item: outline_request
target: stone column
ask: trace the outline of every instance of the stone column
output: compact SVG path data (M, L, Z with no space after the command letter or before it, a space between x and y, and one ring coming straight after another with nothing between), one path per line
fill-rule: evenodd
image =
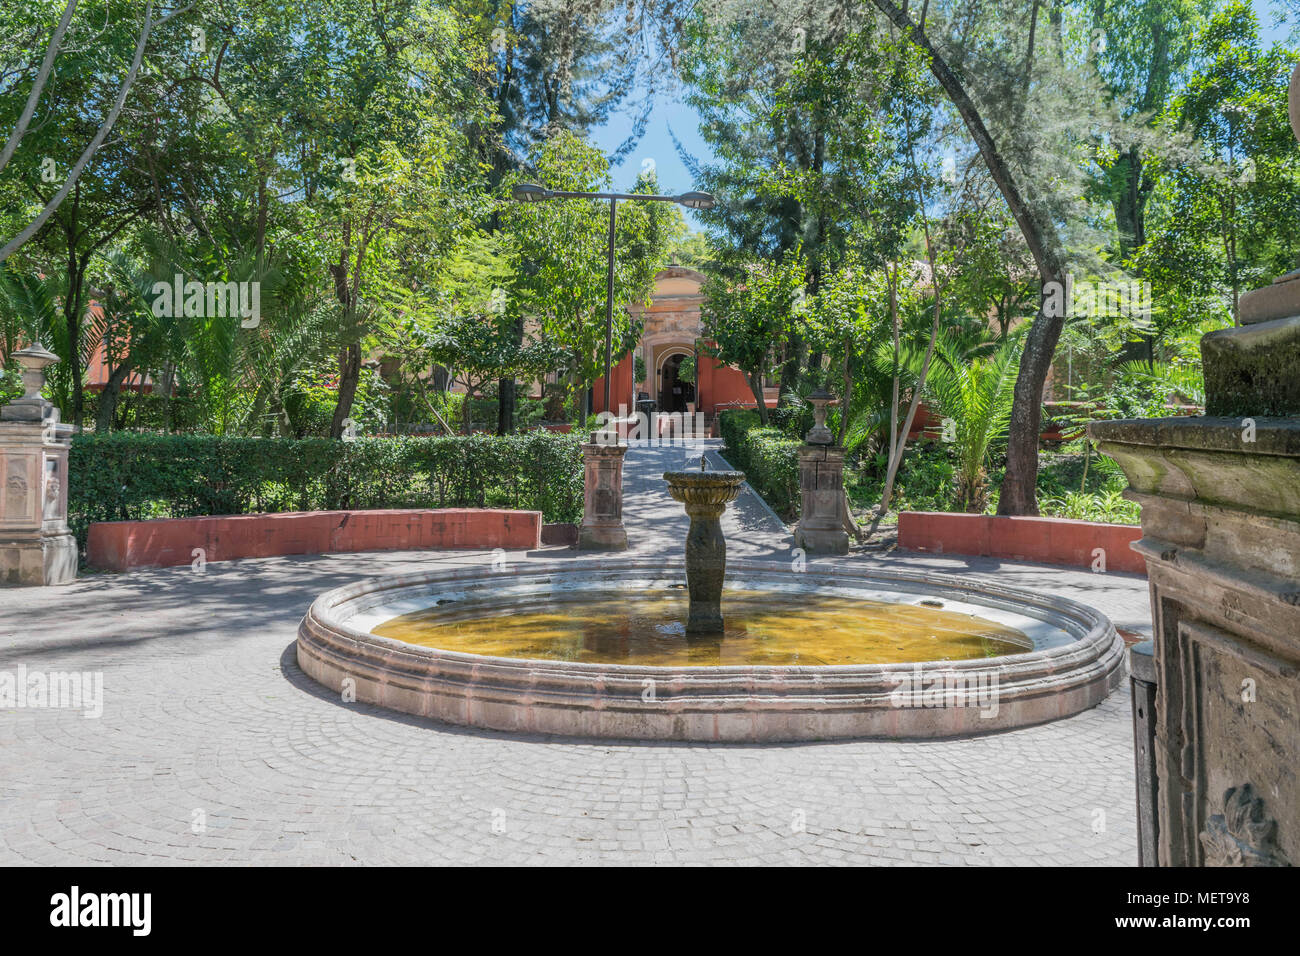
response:
M806 443L798 449L800 473L801 515L795 533L795 545L810 552L842 555L848 553L849 536L846 530L845 500L843 490L844 449L833 444L834 438L825 424L826 406L832 396L819 388L810 398L814 406L815 424L805 437Z
M1300 865L1300 779L1294 767L1300 748L1300 374L1300 275L1293 273L1240 299L1241 327L1212 332L1202 340L1207 416L1091 423L1089 429L1100 449L1121 464L1131 485L1125 495L1142 504L1142 538L1133 547L1146 558L1153 614L1156 688L1157 849L1160 866ZM1291 85L1291 114L1300 139L1300 70L1297 66Z
M622 467L627 445L619 442L617 432L592 432L590 442L582 444L585 465L584 482L584 514L579 530L578 548L582 550L627 550L627 535L622 520Z
M13 353L23 367L24 395L0 409L0 585L52 585L69 583L76 578L78 559L76 543L67 525L68 457L73 427L58 423L58 410L41 396L47 366L59 360L39 344Z

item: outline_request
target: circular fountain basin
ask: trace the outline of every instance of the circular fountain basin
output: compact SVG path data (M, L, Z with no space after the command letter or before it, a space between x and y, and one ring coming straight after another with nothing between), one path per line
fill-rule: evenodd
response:
M724 614L735 604L730 633L710 642L675 635L671 619L636 634L637 613L610 614L609 602L623 596L628 606L683 591L685 568L643 559L622 561L518 562L500 570L474 568L369 580L328 592L315 601L299 627L297 661L310 677L351 699L454 724L509 731L608 738L716 741L784 741L879 737L902 739L969 735L1040 723L1080 712L1099 703L1122 679L1123 644L1107 617L1068 599L921 573L816 566L797 574L785 562L728 561ZM889 611L886 621L907 621L913 629L970 621L963 643L892 640L873 662L871 648L838 644L817 631L819 607L849 616L856 602L865 616ZM553 647L532 640L510 643L512 630L492 623L528 621L539 615L570 616L580 623L557 629ZM786 599L795 638L770 632ZM950 659L916 660L933 647ZM747 601L763 613L746 617Z

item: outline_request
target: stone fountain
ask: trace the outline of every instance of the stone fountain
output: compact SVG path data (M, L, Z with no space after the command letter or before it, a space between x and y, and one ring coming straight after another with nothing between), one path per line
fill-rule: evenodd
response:
M1143 833L1153 833L1159 866L1300 864L1300 778L1294 766L1300 742L1300 269L1240 299L1241 326L1209 333L1201 342L1207 416L1092 423L1089 428L1101 451L1120 463L1130 483L1125 496L1142 504L1142 539L1133 545L1146 559L1153 613L1155 706L1155 794L1140 794L1139 805L1156 807L1155 819L1143 821ZM1291 120L1300 140L1300 69L1291 77Z
M881 737L915 739L972 735L1060 719L1097 705L1123 679L1123 642L1103 614L1064 598L912 571L826 565L809 575L782 560L728 561L720 519L746 478L737 471L709 471L703 457L699 468L662 475L690 518L684 568L664 556L514 564L509 568L467 567L357 581L320 595L300 624L296 659L306 675L353 700L451 723L505 731L618 739L769 742ZM622 505L614 496L624 449L598 434L583 451L613 450L588 456L588 512L610 528ZM935 654L936 625L954 634L965 647ZM919 636L911 655L895 656L909 630ZM725 623L721 602L724 580L729 584L730 618ZM689 597L683 638L681 588ZM830 438L815 428L808 440Z
M686 630L687 634L721 634L725 628L720 603L726 569L726 542L721 528L720 519L728 504L736 499L745 478L744 473L733 471L708 472L705 458L701 455L701 471L664 472L672 497L682 503L691 520L685 546L685 557L689 602L689 610Z

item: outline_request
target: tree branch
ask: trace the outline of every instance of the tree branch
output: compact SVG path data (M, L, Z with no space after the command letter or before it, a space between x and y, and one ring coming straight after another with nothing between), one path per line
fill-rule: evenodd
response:
M0 154L0 172L4 169L25 134L47 80L54 61L77 4L78 0L69 0L47 48L44 59L17 125L11 134Z
M103 124L71 170L65 183L46 205L38 217L0 250L0 262L3 262L37 232L53 214L76 183L87 165L107 137L118 117L139 70L146 46L154 26L163 24L193 7L193 2L169 14L155 24L152 18L154 3L150 0L146 7L144 22L135 50L131 66L111 109Z

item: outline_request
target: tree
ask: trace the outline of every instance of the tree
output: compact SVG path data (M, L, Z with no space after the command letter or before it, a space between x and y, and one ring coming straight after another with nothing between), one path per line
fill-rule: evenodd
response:
M775 350L794 325L806 273L806 264L797 251L774 263L750 263L743 268L739 277L732 279L722 276L710 277L702 289L704 298L701 307L702 328L709 341L702 350L724 363L736 367L744 374L754 396L761 424L767 425L768 413L763 392L764 377L771 369Z
M536 203L513 203L503 214L503 223L515 253L517 281L514 290L518 312L538 321L546 338L564 350L568 359L563 371L586 417L586 391L603 371L609 216L609 201L567 199ZM640 335L626 306L648 300L654 277L663 264L675 212L660 203L625 201L617 206L612 338L615 357L627 353ZM569 132L559 132L533 150L531 161L543 186L554 190L586 192L599 191L609 184L609 161L599 150ZM652 174L641 176L631 192L653 194L658 186Z
M1169 120L1194 135L1202 154L1174 168L1170 203L1156 247L1171 253L1185 273L1185 260L1204 258L1195 251L1217 244L1219 267L1205 271L1218 274L1229 293L1234 324L1239 322L1239 299L1244 287L1267 281L1294 266L1298 250L1294 211L1300 203L1300 161L1287 114L1287 84L1297 56L1279 45L1262 51L1255 16L1248 4L1236 2L1216 13L1196 39L1196 64L1186 86L1171 102Z
M24 131L18 161L5 168L39 212L0 252L0 260L20 248L24 266L61 277L64 285L60 300L70 382L65 411L75 426L82 425L84 405L82 382L84 366L99 343L85 326L88 305L87 280L95 258L136 224L157 199L152 179L137 161L143 143L156 133L143 114L124 108L128 93L154 81L136 82L147 43L155 33L152 2L146 6L143 27L138 24L131 4L111 1L82 4L79 10L86 23L74 22L68 33L78 42L64 44L43 87L37 123ZM20 107L16 86L0 99L5 126ZM24 128L21 115L13 129Z
M1118 260L1125 263L1147 240L1146 210L1159 176L1162 157L1172 144L1155 128L1179 85L1193 56L1193 40L1213 4L1210 0L1137 0L1133 2L1084 5L1080 13L1084 34L1078 42L1103 82L1119 114L1132 122L1129 134L1099 144L1099 190L1110 202L1115 220Z
M957 496L960 506L967 512L982 513L986 508L988 486L987 469L992 453L1005 437L1011 415L1013 391L1020 350L1019 336L1002 340L991 354L968 351L959 337L947 333L939 338L924 384L924 391L931 396L946 419L944 441L950 442L957 458ZM924 366L924 355L918 350L908 350L903 363L913 375L919 377ZM893 359L888 349L881 349L878 355L879 365L887 368Z
M1093 120L1094 113L1078 95L1091 92L1077 76L1064 83L1056 61L1039 55L1043 48L1060 50L1059 39L1040 38L1038 30L1042 3L1032 3L1026 34L1011 30L963 32L968 21L957 15L951 20L957 37L947 36L947 55L931 37L931 28L923 19L920 24L890 0L872 0L891 22L926 54L932 72L960 116L989 173L1001 193L1035 263L1041 285L1040 307L1025 340L1015 391L1007 457L1007 471L999 501L998 514L1037 515L1036 489L1042 393L1065 318L1044 307L1049 289L1066 285L1067 249L1059 228L1062 175L1077 167L1042 153L1065 138L1066 125L1058 111L1068 107L1061 97L1071 93L1076 113L1063 118ZM974 13L1002 15L1001 26L1014 25L1016 9L999 10L996 1ZM991 132L985 116L1000 118L1001 145ZM1034 182L1034 174L1059 178L1053 188L1044 188ZM1048 117L1059 124L1048 136L1044 127ZM962 65L974 70L978 64L978 76L962 75ZM1047 93L1056 94L1053 102L1043 102ZM974 83L980 78L986 82L982 91ZM1058 82L1044 83L1047 76Z
M482 42L489 46L487 96L495 108L490 119L474 128L471 135L487 169L487 191L497 196L509 175L530 175L528 156L548 136L565 129L581 137L606 121L649 76L643 72L638 79L639 54L646 49L643 33L647 20L634 16L633 4L627 4L627 19L620 24L616 17L620 3L607 0L570 0L559 4L516 2L512 0L473 0L465 5L473 17ZM513 431L516 401L516 383L512 377L498 381L498 434ZM648 96L641 102L632 137L615 152L618 157L627 154L645 127L650 105ZM484 225L493 232L501 228L500 216L494 213ZM514 333L521 344L525 332L521 324Z
M883 268L903 241L915 212L915 190L906 153L928 132L933 96L923 77L923 63L910 44L896 42L884 24L846 8L826 11L800 8L797 16L749 17L734 11L696 16L686 36L685 76L692 85L688 99L704 117L700 133L717 155L709 164L683 156L697 181L720 198L719 206L702 216L726 258L741 262L785 255L799 247L806 263L805 293L814 297L828 277L852 257L856 268ZM788 392L811 355L798 327L791 327L783 344L781 390ZM895 121L905 112L912 118L908 125Z
M146 3L142 25L136 38L131 60L115 97L89 141L71 165L62 185L44 200L43 208L29 224L0 248L0 264L37 233L76 187L82 174L94 158L115 124L138 73L148 43L154 30L190 8L191 4L155 19L153 1ZM0 154L0 173L4 169L27 131L31 118L40 99L76 7L76 0L69 0L46 48L22 111ZM112 16L119 4L108 3L106 13ZM94 59L100 59L105 51L96 48ZM80 394L77 397L79 425Z
M488 382L504 374L526 380L540 378L562 358L559 348L544 340L528 339L522 344L515 342L513 316L489 315L448 315L426 341L431 358L449 368L454 378L465 386L467 400L463 406L463 425L467 435L471 429L471 412L469 399Z

